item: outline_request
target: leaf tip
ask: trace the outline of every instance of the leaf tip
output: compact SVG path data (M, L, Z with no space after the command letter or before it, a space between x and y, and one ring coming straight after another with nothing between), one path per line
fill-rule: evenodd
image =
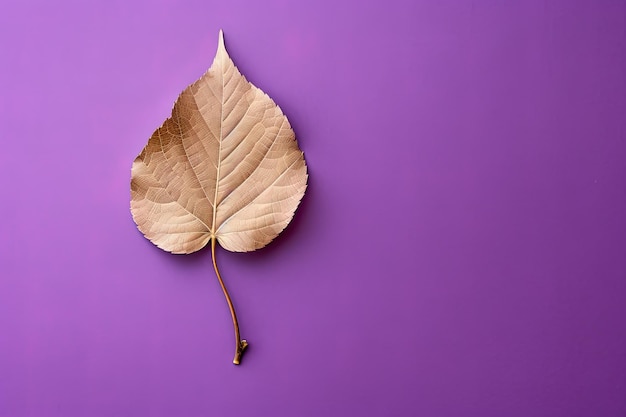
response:
M221 29L220 28L219 32L218 49L225 49L224 43L224 39L223 30Z

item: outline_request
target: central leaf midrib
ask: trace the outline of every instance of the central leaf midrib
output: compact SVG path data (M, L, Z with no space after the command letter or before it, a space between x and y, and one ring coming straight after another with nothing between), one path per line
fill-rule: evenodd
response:
M211 231L211 235L214 239L217 230L216 226L217 202L219 188L220 176L221 162L222 164L221 156L223 136L223 126L224 122L223 118L225 105L224 100L225 93L224 92L225 84L224 80L225 76L225 71L222 65L220 65L221 69L220 73L221 77L222 84L220 105L220 126L219 141L217 162L217 166L214 198L213 203L213 217Z

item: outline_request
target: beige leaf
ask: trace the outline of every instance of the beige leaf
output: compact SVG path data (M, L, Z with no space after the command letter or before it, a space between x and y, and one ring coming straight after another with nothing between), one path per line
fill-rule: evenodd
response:
M223 36L221 31L217 54L209 71L182 92L175 104L171 116L154 133L132 166L131 194L131 211L140 231L160 248L173 253L192 253L202 248L215 236L220 245L229 251L244 252L262 248L275 238L289 223L305 191L307 179L307 171L302 152L298 148L292 128L279 107L262 91L247 81L234 65L224 47Z
M262 91L247 81L235 66L224 46L223 35L220 30L218 50L210 70L181 93L173 107L172 114L153 134L132 166L131 193L131 212L140 231L157 246L172 253L190 253L200 250L211 241L213 252L216 240L226 250L241 252L256 250L268 244L288 225L304 193L307 183L307 169L290 124L280 108Z

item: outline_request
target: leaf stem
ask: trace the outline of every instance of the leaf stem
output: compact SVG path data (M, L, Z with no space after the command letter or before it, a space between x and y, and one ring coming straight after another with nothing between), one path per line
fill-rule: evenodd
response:
M216 240L215 235L211 239L211 252L213 264L217 277L224 294L229 307L234 326L236 343L236 349L233 361L234 364L239 365L244 351L248 345L247 341L241 339L237 317L232 301L225 286L217 266L215 254Z

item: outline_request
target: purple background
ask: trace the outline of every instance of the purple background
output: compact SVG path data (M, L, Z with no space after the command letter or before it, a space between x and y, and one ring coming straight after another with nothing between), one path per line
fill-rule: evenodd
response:
M0 232L0 416L537 416L626 416L626 2L622 1L299 1L40 1L3 1L0 10ZM129 212L130 163L168 114L178 93L205 71L213 60L219 28L224 28L227 47L243 74L281 104L293 125L310 167L310 186L293 222L274 244L251 255L218 252L218 261L238 309L244 337L252 344L239 368L231 364L234 347L230 317L206 250L190 256L172 256L151 245L136 229Z

